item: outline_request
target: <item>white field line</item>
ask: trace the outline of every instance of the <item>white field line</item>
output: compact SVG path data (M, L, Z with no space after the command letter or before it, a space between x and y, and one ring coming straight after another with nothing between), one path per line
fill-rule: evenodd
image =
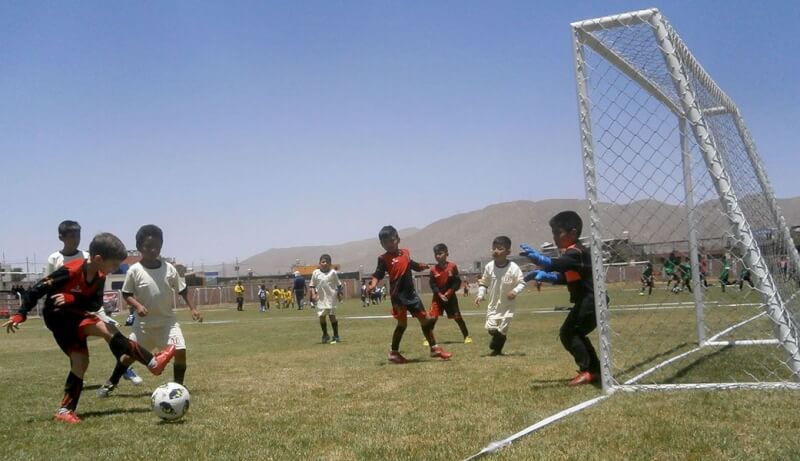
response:
M556 422L568 416L590 407L608 398L611 395L602 395L563 410L540 421L504 439L497 441L491 443L477 453L463 460L468 461L476 459L488 453L494 452L510 444L515 440L538 430Z

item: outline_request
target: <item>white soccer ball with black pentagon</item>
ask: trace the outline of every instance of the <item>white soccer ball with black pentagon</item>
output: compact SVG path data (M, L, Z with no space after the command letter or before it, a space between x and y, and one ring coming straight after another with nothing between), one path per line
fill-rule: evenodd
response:
M183 386L177 383L169 382L156 388L151 397L151 407L153 412L160 418L164 420L171 421L177 420L183 417L188 410L190 405L190 395L188 390Z

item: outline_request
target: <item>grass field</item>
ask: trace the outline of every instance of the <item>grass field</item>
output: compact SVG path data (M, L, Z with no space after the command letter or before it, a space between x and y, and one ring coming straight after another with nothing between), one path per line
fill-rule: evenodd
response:
M40 320L31 318L15 336L3 333L0 342L0 386L3 390L0 435L3 447L0 459L19 460L65 459L220 460L232 459L309 460L458 460L563 409L602 394L596 387L567 388L565 382L574 375L574 365L556 337L566 312L552 309L566 304L566 291L547 287L540 293L524 293L519 300L504 357L489 357L483 312L462 299L462 308L475 343L463 345L455 323L442 319L437 326L437 339L456 355L449 363L429 358L418 327L410 322L401 350L413 363L392 366L385 359L394 322L388 315L388 304L361 309L358 300L347 301L339 310L342 344L322 345L316 316L310 311L284 310L261 313L251 304L242 313L230 308L205 310L206 323L191 323L186 311L178 312L189 347L186 385L192 394L192 408L183 421L163 424L149 411L149 395L156 386L171 379L171 366L158 378L137 367L146 382L137 388L124 381L112 398L99 399L94 391L110 372L114 361L104 342L91 341L92 360L78 411L84 422L75 426L52 422L69 365ZM484 459L499 460L570 459L800 459L800 399L795 391L746 391L616 394L602 403L533 434ZM620 305L642 302L635 292L619 292L615 298ZM668 345L668 333L652 347ZM630 325L645 325L632 317ZM688 301L688 294L673 296Z

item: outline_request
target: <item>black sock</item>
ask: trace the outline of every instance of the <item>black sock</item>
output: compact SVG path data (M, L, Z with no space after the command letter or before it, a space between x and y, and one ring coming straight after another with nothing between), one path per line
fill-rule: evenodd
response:
M118 332L110 339L109 346L112 352L115 356L119 360L122 355L128 355L148 367L154 355L146 349L140 346L138 342L132 341L124 337L121 333Z
M83 387L83 380L70 371L65 382L64 391L64 396L61 403L61 408L65 408L74 412L76 410L81 394Z
M115 386L118 385L120 380L130 366L125 365L118 361L115 367L109 380L110 383Z
M185 363L181 363L175 362L173 364L174 382L183 385L184 380L187 367Z
M321 323L320 321L320 326L322 330L323 334L323 336L328 336L327 324L324 320L324 318L323 316Z
M406 326L397 325L393 333L391 347L391 351L399 351L399 346L403 335L405 330L406 330Z
M460 330L464 338L468 337L469 335L467 327L463 319L459 318L458 317L455 321L459 327Z
M332 321L331 324L333 332L334 337L338 337L339 336L338 329L338 321Z

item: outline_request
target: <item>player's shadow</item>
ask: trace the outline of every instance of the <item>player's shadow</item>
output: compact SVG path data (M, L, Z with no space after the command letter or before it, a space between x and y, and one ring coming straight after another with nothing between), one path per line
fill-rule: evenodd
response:
M537 380L533 380L529 381L529 387L533 389L543 388L558 387L564 387L567 380L563 379L541 379Z
M171 420L164 420L162 419L156 424L161 425L180 425L184 424L185 421L183 419L175 420L169 421Z
M403 364L397 364L390 362L383 362L379 363L379 366L398 366L409 365L423 362L423 360L416 358L412 358L414 359L407 359L406 358L407 362Z
M482 354L480 356L481 358L500 359L504 358L505 357L523 357L527 355L526 353L522 352L515 352L507 353L505 352L499 355L490 355L490 353Z
M119 408L117 409L111 409L107 410L97 411L82 412L79 416L83 419L98 417L102 417L120 414L148 413L152 411L148 408L143 408L125 409Z
M645 358L638 362L630 365L626 368L617 373L621 375L632 372L646 366L651 365L654 361L658 360L667 356L671 356L675 353L684 349L691 345L685 342L672 348L653 355Z
M665 381L668 384L673 384L679 379L687 375L695 368L701 365L720 354L725 353L733 348L734 346L728 345L714 351L706 355L699 357L680 369L678 369L676 373Z

